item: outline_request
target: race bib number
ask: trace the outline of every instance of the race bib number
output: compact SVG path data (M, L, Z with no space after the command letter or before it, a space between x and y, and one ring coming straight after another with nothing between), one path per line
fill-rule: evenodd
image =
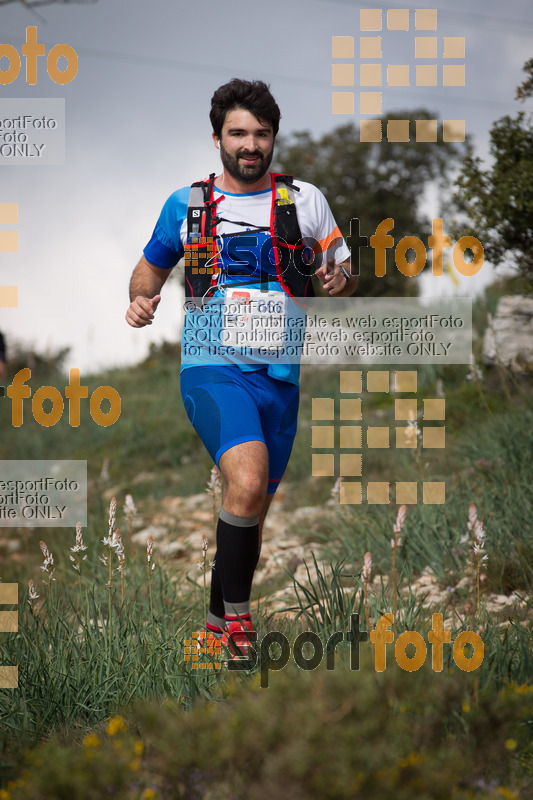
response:
M258 289L239 289L235 288L226 290L224 309L222 336L222 344L239 347L258 348L262 347L275 348L282 347L286 339L286 304L287 296L284 292L276 291L263 292Z

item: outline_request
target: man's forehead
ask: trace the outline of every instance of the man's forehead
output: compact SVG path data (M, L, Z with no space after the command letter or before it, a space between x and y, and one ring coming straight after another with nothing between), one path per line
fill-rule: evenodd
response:
M256 118L252 113L245 109L238 108L227 111L223 127L225 130L236 129L265 130L272 131L272 125L267 121Z

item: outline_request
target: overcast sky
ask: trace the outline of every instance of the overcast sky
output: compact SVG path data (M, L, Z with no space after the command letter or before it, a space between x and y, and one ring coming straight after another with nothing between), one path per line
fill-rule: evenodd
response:
M77 78L63 86L54 83L46 73L45 59L40 58L37 85L26 85L24 66L15 82L0 87L0 98L66 98L66 160L64 166L0 166L0 202L19 203L19 252L0 254L0 285L19 286L19 307L0 310L0 326L8 338L34 344L40 351L70 344L73 348L67 367L80 367L83 376L102 367L130 363L143 357L151 340L177 339L180 308L177 284L167 283L154 325L139 332L124 322L129 276L152 232L162 204L171 192L218 169L218 154L211 143L208 111L213 89L234 76L267 80L282 110L282 133L306 129L317 135L358 117L331 114L331 36L355 36L357 77L358 65L359 8L411 8L409 33L383 31L383 64L414 64L414 8L438 8L439 65L442 61L441 36L466 37L466 86L426 89L414 86L383 90L383 112L424 106L437 112L441 119L464 119L480 156L487 157L488 133L493 121L520 108L513 98L524 61L533 56L533 3L529 0L441 0L413 5L346 0L272 0L268 3L205 0L202 4L170 0L99 0L93 3L42 6L35 15L18 2L0 6L0 42L12 44L20 53L27 26L36 25L47 52L57 43L68 43L80 57ZM7 58L0 65L7 70Z

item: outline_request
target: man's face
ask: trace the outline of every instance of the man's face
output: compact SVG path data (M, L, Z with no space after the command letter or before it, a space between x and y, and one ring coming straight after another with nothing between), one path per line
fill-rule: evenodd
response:
M261 179L267 172L273 158L274 138L272 127L266 121L260 121L249 111L242 109L234 109L227 112L220 139L220 150L222 162L226 171L235 179L247 183L254 183Z

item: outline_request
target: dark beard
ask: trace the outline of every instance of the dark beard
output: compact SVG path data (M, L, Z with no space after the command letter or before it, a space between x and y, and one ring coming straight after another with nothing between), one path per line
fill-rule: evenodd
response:
M235 157L225 150L220 141L220 153L222 162L225 169L231 177L245 183L254 183L261 179L267 172L271 163L273 156L273 148L267 156L258 151L252 154L245 150L239 151ZM259 159L258 163L253 165L245 165L239 161L239 157L244 155L257 155Z

